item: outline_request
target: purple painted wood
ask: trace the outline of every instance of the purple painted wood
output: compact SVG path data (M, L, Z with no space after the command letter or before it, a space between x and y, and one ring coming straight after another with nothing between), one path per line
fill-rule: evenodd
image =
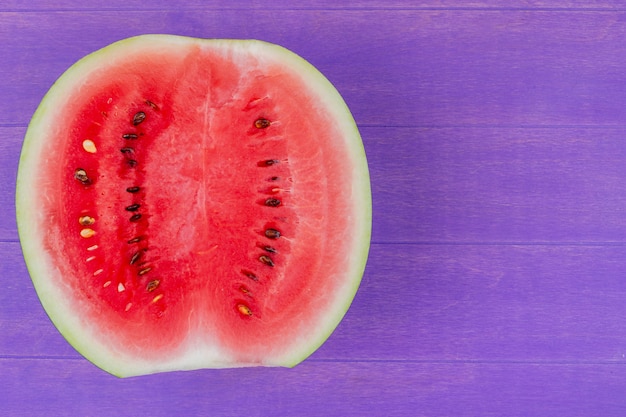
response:
M9 0L0 6L0 205L5 208L0 215L0 375L5 383L0 393L0 414L15 416L141 415L288 416L476 416L623 416L626 409L624 367L626 363L626 186L626 9L621 1L547 1L363 0L343 4L327 0L310 0L297 5L285 0L271 3L191 0L175 6L163 0L149 2L74 0L21 2ZM73 350L50 323L38 301L22 259L15 226L14 187L21 142L32 112L55 78L80 57L117 39L145 32L164 32L207 37L261 38L292 48L321 69L344 95L360 126L371 168L374 203L374 242L362 287L340 327L310 359L294 369L201 370L120 380L101 372Z

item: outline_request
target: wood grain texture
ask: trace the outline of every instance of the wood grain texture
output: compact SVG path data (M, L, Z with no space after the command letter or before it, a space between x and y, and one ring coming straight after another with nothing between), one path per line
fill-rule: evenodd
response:
M626 409L626 280L626 21L624 2L573 0L551 1L364 0L340 3L328 0L259 2L205 1L164 2L68 0L23 2L7 0L0 5L0 260L0 376L5 383L0 392L0 414L11 416L469 416L623 416ZM310 359L293 369L200 370L120 380L101 372L75 352L54 328L40 305L22 259L15 223L15 177L22 139L33 111L54 80L78 58L123 37L152 32L223 38L259 38L286 46L315 64L342 92L360 127L370 166L374 206L373 243L362 286L338 330Z

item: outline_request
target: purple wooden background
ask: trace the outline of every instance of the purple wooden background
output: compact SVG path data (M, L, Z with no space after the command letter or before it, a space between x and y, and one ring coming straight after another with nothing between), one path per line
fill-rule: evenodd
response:
M525 416L626 416L626 6L620 1L586 0L537 1L365 0L344 3L333 0L246 2L219 0L167 1L91 0L30 1L4 0L0 6L0 207L0 382L0 414L8 416ZM120 380L95 368L72 349L51 325L38 301L23 262L14 221L14 183L21 143L30 116L56 77L81 56L118 39L137 34L158 32L204 37L260 38L295 50L323 71L343 94L360 127L370 163L374 206L373 244L363 283L350 311L333 336L310 359L293 369L199 370Z

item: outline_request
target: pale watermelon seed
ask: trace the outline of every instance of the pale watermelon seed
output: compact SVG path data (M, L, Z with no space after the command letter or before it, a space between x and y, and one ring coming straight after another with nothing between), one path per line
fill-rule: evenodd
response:
M253 314L250 308L244 304L238 304L237 307L238 311L243 315L250 316Z
M97 258L95 256L91 256L87 258L86 261L87 262L93 261L93 260Z
M94 245L87 248L88 251L92 251L98 248L98 245Z
M142 269L138 272L138 276L139 274L140 276L145 274L151 270L153 268L149 267L145 267L147 268Z
M160 294L158 295L153 298L152 303L155 303L162 299L165 296L162 294Z
M87 139L83 141L82 145L84 150L89 153L96 153L96 148L95 144L92 140L88 139Z
M102 273L103 271L103 269L99 269L97 270L92 274L95 276L96 276Z
M119 283L117 288L118 292L123 292L125 290L125 286L121 282Z
M85 238L89 238L95 235L95 231L94 230L89 228L84 228L86 229L82 229L80 232L81 237Z

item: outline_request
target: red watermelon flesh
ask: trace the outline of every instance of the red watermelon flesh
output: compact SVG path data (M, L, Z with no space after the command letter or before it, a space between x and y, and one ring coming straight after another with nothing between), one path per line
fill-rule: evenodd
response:
M121 376L206 367L293 366L314 351L336 327L351 302L361 279L369 245L371 207L367 167L360 137L350 113L338 93L320 73L296 55L275 45L257 41L206 40L160 35L130 38L105 48L79 61L54 84L34 115L25 138L18 176L17 205L19 231L27 265L39 296L49 316L68 341L87 358L108 372Z

